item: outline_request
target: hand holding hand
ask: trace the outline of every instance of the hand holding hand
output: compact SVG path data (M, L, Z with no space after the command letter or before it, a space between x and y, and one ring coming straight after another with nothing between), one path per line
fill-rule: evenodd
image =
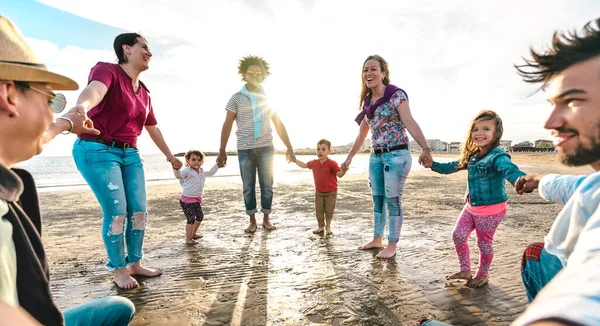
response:
M537 189L542 176L534 175L528 175L520 177L519 177L515 183L514 187L517 194L521 195L525 193L530 193L534 190Z
M286 152L286 159L288 163L294 163L296 162L296 158L292 148L288 148Z
M227 155L225 151L220 151L216 161L219 168L222 168L226 166L227 159Z
M173 156L169 162L171 163L173 169L176 170L180 170L183 165L183 164L179 159L174 156Z
M419 164L420 164L426 168L431 168L433 161L432 154L431 156L431 151L427 150L425 150L420 154L419 159Z
M347 158L342 164L340 167L344 173L349 170L352 160L351 158Z
M73 127L70 133L81 134L88 134L99 135L100 131L94 128L92 120L89 119L84 108L78 105L72 108L61 117L69 119L73 123Z

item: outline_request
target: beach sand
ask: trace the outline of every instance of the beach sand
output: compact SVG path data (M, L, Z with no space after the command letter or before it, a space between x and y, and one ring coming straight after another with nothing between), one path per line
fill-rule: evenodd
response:
M376 260L377 250L359 251L357 247L372 239L372 205L366 175L348 175L341 179L333 227L334 235L326 239L311 233L317 224L313 213L313 182L311 176L292 184L275 181L272 221L279 229L269 232L260 228L253 236L242 233L247 223L239 178L208 178L205 191L205 219L199 231L204 237L196 247L187 247L184 243L185 219L178 204L179 184L148 186L148 206L149 218L144 249L146 265L161 268L164 274L159 278L141 279L139 289L121 291L111 282L112 274L105 269L106 257L100 234L101 216L99 205L90 191L43 193L40 197L44 220L43 237L51 270L51 288L59 307L65 308L107 295L121 295L132 300L138 309L132 325L409 325L416 319L430 317L458 325L507 325L526 308L527 302L519 272L522 251L530 242L541 241L562 206L546 202L536 192L518 197L508 183L509 199L508 213L497 231L494 244L495 258L491 268L489 285L479 289L466 288L462 282L451 283L444 280L445 275L459 270L451 237L453 226L462 207L467 175L465 171L446 176L429 171L410 172L403 198L405 217L397 256L389 260ZM560 173L587 174L590 168L567 168L557 162L554 154L514 153L513 160L528 174ZM473 271L477 268L478 254L474 233L470 240Z

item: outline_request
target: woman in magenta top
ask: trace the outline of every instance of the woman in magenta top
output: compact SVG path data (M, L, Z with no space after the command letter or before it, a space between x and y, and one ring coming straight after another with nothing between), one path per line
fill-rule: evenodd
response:
M174 157L166 144L155 118L148 89L140 80L140 74L149 68L149 62L152 56L146 40L141 35L134 33L125 33L117 36L114 42L114 49L118 59L118 64L99 62L92 69L88 79L88 85L79 96L75 109L90 119L96 129L100 130L100 135L80 135L73 148L73 155L78 169L94 193L102 208L103 214L102 236L108 256L107 269L116 271L113 280L120 288L130 289L139 285L132 275L139 275L151 277L161 275L161 270L141 266L143 243L147 219L145 179L143 165L137 149L137 139L143 129L147 130L154 142L172 165L173 169L179 169L182 165L181 161Z

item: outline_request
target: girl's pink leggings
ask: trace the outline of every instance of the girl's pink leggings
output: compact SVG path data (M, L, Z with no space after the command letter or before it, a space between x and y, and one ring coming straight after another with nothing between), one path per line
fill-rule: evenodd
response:
M506 213L506 210L494 215L488 216L477 216L472 214L465 209L463 209L456 224L452 234L454 243L460 266L461 271L465 271L470 272L470 255L468 239L473 230L476 230L477 239L477 243L480 253L479 266L476 277L483 278L488 278L488 274L493 258L493 237L496 230Z

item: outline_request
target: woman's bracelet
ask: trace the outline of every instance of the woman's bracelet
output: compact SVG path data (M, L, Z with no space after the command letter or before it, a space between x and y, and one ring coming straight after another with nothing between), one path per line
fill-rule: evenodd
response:
M61 134L66 135L72 133L74 126L72 120L66 117L59 117L55 119L58 120L64 120L68 122L69 124L69 130L65 130L61 132Z
M423 148L423 151L427 151L432 152L432 149L428 147L427 148Z
M176 156L172 155L169 157L167 157L167 162L169 162L170 164L171 160Z

